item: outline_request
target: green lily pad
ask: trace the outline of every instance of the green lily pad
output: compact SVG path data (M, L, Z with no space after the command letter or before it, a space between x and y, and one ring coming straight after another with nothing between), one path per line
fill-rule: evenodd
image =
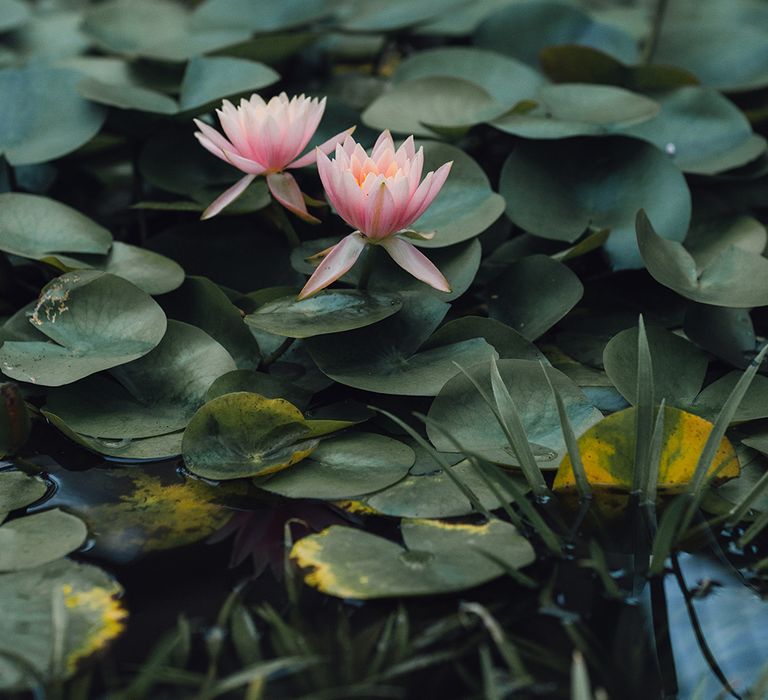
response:
M545 255L533 255L514 262L507 269L491 286L490 316L507 324L527 339L532 341L541 336L567 314L582 297L584 289L579 279L567 266Z
M35 327L53 341L5 342L0 351L0 365L5 374L15 379L48 386L61 386L106 369L138 359L158 345L166 330L166 318L160 307L147 294L125 280L110 274L87 270L65 274L49 283L43 290L30 320Z
M20 0L0 0L0 32L5 32L14 29L26 23L30 18L30 11L28 6Z
M197 326L221 344L229 352L240 369L254 369L258 367L261 357L258 343L244 324L241 310L236 307L219 287L208 279L203 277L188 277L180 288L162 298L161 302L168 317Z
M512 466L518 465L515 455L491 410L466 376L459 374L445 384L429 410L429 418L441 426L442 432L428 427L427 432L434 445L441 451L454 451L456 446L447 440L442 431L449 433L465 448L473 451L496 463ZM498 361L499 371L515 402L533 452L542 469L556 469L565 450L557 408L542 367L537 361L509 359ZM550 370L553 385L560 393L575 434L579 435L603 418L601 413L591 405L579 388L560 371ZM471 377L491 396L490 364L484 363L465 368Z
M2 193L0 197L0 250L15 255L40 260L57 253L104 255L108 254L112 245L112 237L109 231L75 210L54 200L36 195L17 193Z
M0 688L7 691L31 690L40 686L40 682L64 679L75 674L81 661L101 650L123 631L126 612L117 599L123 590L111 577L99 568L62 559L30 570L0 575L0 605L4 611L0 624ZM59 628L51 623L52 605L64 611L66 624ZM58 667L56 659L62 659Z
M766 150L765 138L753 134L751 125L739 108L715 90L697 86L687 86L663 93L654 93L653 97L661 106L661 113L651 120L629 127L624 133L652 143L672 156L673 162L685 172L705 175L709 175L744 165L758 157Z
M363 504L378 513L394 517L423 518L441 518L465 516L476 511L469 500L448 476L431 459L432 470L414 474L413 468L410 474L400 481L378 492L361 498ZM477 498L484 508L494 510L504 506L474 467L467 459L452 466L452 472ZM507 504L514 502L514 497L506 484L506 479L513 479L519 491L523 493L528 491L528 483L516 475L506 475L505 479L488 475ZM448 459L449 464L454 460Z
M269 474L284 469L308 456L319 444L311 425L297 408L283 399L268 399L257 394L238 392L221 396L210 401L198 410L189 423L184 434L182 452L186 467L193 473L204 478L222 480Z
M539 58L541 50L554 45L576 45L596 48L624 62L634 63L638 56L637 44L633 38L619 29L596 21L581 9L561 2L552 2L545 0L537 0L526 2L517 2L492 14L478 27L474 37L475 43L479 46L504 53L535 67L539 67Z
M703 267L679 242L664 239L656 233L647 213L640 211L637 216L637 243L648 272L660 283L685 297L701 303L717 306L740 308L768 305L768 260L762 256L731 242L715 256L707 255ZM720 233L728 236L728 225L723 225Z
M560 83L594 83L612 85L641 92L667 90L688 85L698 85L698 80L693 74L675 66L652 64L626 65L605 53L592 47L573 45L548 46L540 52L539 58L545 73L554 81Z
M618 87L610 86L572 83L560 85L544 85L532 98L535 102L530 109L517 109L490 122L492 126L510 134L533 139L553 139L592 135L608 134L625 130L633 125L651 120L659 113L660 107L654 100Z
M247 40L250 36L250 30L242 28L212 29L196 26L191 20L191 13L181 4L164 0L110 0L88 8L85 13L82 25L83 31L98 44L112 52L132 56L138 56L165 61L181 62L189 58Z
M438 136L442 130L464 132L474 125L490 120L504 113L508 107L496 101L485 89L476 84L459 78L434 76L404 81L394 84L368 106L361 116L364 123L374 129L389 129L396 133L430 137Z
M43 479L28 476L22 472L13 470L1 470L0 475L0 524L11 511L24 507L40 499L46 494L47 487Z
M715 489L710 489L702 502L702 507L708 512L720 515L725 515L745 498L756 485L760 478L764 476L766 470L764 452L760 454L742 447L736 447L741 467L739 478L731 480ZM753 513L763 513L768 511L768 495L763 491L761 495L754 499L749 507ZM748 514L743 518L747 520L754 519L754 515ZM748 439L744 444L750 444Z
M691 405L689 410L709 420L714 421L723 405L732 392L741 376L741 372L730 372L704 388ZM768 377L756 374L732 419L732 423L740 423L763 418L768 418Z
M176 462L167 464L135 465L130 468L97 468L73 473L59 467L51 467L52 474L60 486L50 503L66 509L86 523L93 542L88 555L120 563L130 562L148 553L163 551L185 546L209 537L228 522L234 512L227 505L242 497L249 487L246 482L237 482L215 485L179 473Z
M173 98L160 92L136 84L106 82L97 78L90 77L80 82L77 87L80 95L92 102L119 109L134 110L156 114L172 115L178 113L178 103Z
M414 3L409 0L369 0L365 3L352 3L341 17L341 26L347 31L374 32L389 32L419 24L445 12L449 12L456 6L463 5L463 0L423 0L418 3Z
M0 153L13 166L43 162L66 155L92 139L99 131L106 117L106 109L84 99L76 91L76 84L82 79L79 73L66 69L33 65L22 69L8 68L0 70L0 89L5 107L0 118Z
M463 590L474 587L503 575L504 569L494 559L513 569L523 568L535 560L534 550L511 524L496 519L483 525L450 524L431 520L403 521L401 528L404 546L366 532L347 527L333 526L318 534L301 539L292 547L291 558L301 567L310 569L305 575L305 582L327 594L343 598L367 599L406 596L432 595Z
M82 520L57 508L12 520L0 526L0 572L11 572L34 568L59 559L76 550L85 542L88 532Z
M45 410L40 411L52 425L69 439L81 446L95 453L108 457L114 461L120 461L129 463L150 460L156 461L170 459L181 455L181 449L183 430L150 437L133 439L129 438L96 438L78 433L67 426L65 422L54 414Z
M606 137L599 139L582 138L563 141L522 141L505 162L500 179L500 191L507 201L507 213L514 223L530 233L546 238L571 242L581 236L588 227L610 229L610 235L604 247L614 269L636 268L643 266L634 235L634 222L638 209L645 207L666 240L680 241L686 236L691 213L690 194L684 177L662 152L649 144L623 137Z
M201 329L169 319L166 334L156 348L141 358L111 371L113 379L100 375L88 377L72 385L50 390L45 408L65 422L71 430L91 437L130 439L151 437L183 429L196 410L203 404L206 393L215 379L235 369L235 363L225 349Z
M482 88L498 102L511 107L522 100L531 98L546 81L541 75L525 64L496 52L470 47L449 46L421 51L407 58L398 68L392 80L395 84L410 80L434 77L447 77L458 78L475 84Z
M734 309L693 303L687 306L683 329L687 337L701 347L735 367L744 369L759 350L757 339L750 315L750 309Z
M655 54L655 60L684 68L697 76L704 84L726 91L748 90L768 86L768 38L764 29L768 22L768 8L760 2L743 2L723 3L716 0L680 0L669 7L664 19Z
M284 379L266 373L247 369L237 369L221 376L212 383L206 394L206 402L228 393L243 392L256 393L271 399L283 398L301 409L307 406L312 397L312 393L295 385Z
M412 240L413 244L421 248L437 248L452 245L472 238L484 231L500 217L504 210L504 199L492 190L488 178L480 165L460 149L445 143L426 141L418 144L424 146L424 172L435 170L448 161L453 162L450 174L439 194L427 210L410 228L419 231L435 231L436 235L430 240Z
M143 248L115 241L107 255L101 259L91 256L80 256L74 257L58 255L52 258L46 258L46 262L53 262L67 271L78 269L98 269L122 277L150 295L164 294L177 288L184 282L184 270L174 261L167 257Z
M290 29L307 24L330 14L328 3L324 0L284 0L279 3L253 3L249 0L205 0L195 8L192 17L193 26L233 29L246 29L263 34Z
M475 316L464 316L447 323L435 332L423 345L424 350L474 338L481 338L494 347L501 359L523 359L548 362L545 357L532 342L523 335L509 326L494 319Z
M488 360L497 353L481 337L420 351L420 347L437 327L448 310L448 305L432 297L410 293L403 295L403 307L397 314L372 326L335 335L317 336L305 341L310 354L321 371L339 383L373 392L411 396L432 396L437 394L444 383L458 372L455 363L467 366Z
M398 312L402 306L402 301L397 294L370 293L354 290L325 290L313 298L297 301L295 296L288 296L265 304L246 317L246 323L260 330L282 336L297 338L306 338L318 335L342 332L374 324Z
M385 436L368 433L350 433L322 442L312 454L294 467L254 481L259 488L291 498L312 498L328 500L352 499L387 487L403 478L413 464L415 457L412 449L403 443Z
M665 398L667 405L687 409L701 390L707 373L708 360L705 354L685 339L657 326L648 325L646 329L652 361L654 396L656 404ZM637 380L637 356L638 328L630 328L614 336L605 347L603 358L605 370L613 383L622 395L632 404L636 404Z

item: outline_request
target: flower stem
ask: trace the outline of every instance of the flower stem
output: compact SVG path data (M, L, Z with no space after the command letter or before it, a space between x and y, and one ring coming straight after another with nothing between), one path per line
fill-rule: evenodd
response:
M652 28L643 52L642 64L648 65L652 63L658 44L665 15L669 0L657 0L652 22Z
M262 370L268 367L278 360L293 344L296 339L288 337L284 340L273 352L262 359L260 367Z
M360 275L357 284L357 289L361 291L367 291L375 259L377 256L376 246L367 246L363 254L364 258L362 264Z
M273 202L267 210L267 215L273 222L284 234L291 248L296 248L300 246L302 242L285 211L281 206Z

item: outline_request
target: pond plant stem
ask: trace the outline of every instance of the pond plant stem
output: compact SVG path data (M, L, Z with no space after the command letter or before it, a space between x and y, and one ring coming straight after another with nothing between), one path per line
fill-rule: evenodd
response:
M657 49L666 11L670 0L657 0L653 16L651 30L648 40L644 48L642 62L643 64L648 65L652 63L655 53Z

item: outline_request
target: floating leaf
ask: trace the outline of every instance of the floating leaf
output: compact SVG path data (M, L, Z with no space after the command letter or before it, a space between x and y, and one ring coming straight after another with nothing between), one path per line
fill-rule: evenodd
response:
M296 386L289 381L266 373L253 370L239 369L227 373L221 376L212 383L206 394L206 402L228 393L243 392L257 393L268 398L283 398L300 408L306 407L312 397L311 392Z
M515 454L491 410L466 376L458 374L443 387L429 410L429 417L457 440L462 446L483 456L490 461L511 466L517 465ZM497 361L501 377L514 399L534 455L542 469L555 469L565 451L557 407L549 389L546 377L538 361L509 359ZM561 395L574 432L578 435L602 419L602 415L593 407L575 384L559 371L551 369L550 378L554 386ZM488 395L492 395L489 364L484 363L465 367L470 376L482 387ZM455 449L442 432L428 427L427 433L438 450L449 452Z
M372 102L362 114L363 123L375 129L389 129L397 133L434 137L444 130L466 131L473 125L498 117L506 111L506 106L498 102L485 90L477 84L455 77L425 77L396 83Z
M314 337L306 341L308 350L321 371L336 381L349 386L381 393L415 396L432 396L437 394L444 383L458 372L455 363L467 366L488 360L496 351L482 339L476 338L420 351L418 350L448 311L448 305L430 296L409 293L403 295L403 307L397 314L372 326L340 334Z
M576 7L559 2L537 0L515 3L492 14L478 27L474 38L477 45L512 56L537 68L540 52L547 47L560 44L586 46L598 49L622 61L633 63L638 55L636 43L632 37L618 29L595 21L585 12Z
M637 214L637 243L648 271L657 281L684 296L698 302L719 306L743 308L768 305L768 261L760 255L749 252L735 245L728 246L718 255L700 267L692 254L676 241L663 238L657 234L646 213L642 211Z
M156 436L183 429L193 414L202 404L207 391L215 379L235 369L234 361L223 347L200 329L181 322L169 320L165 335L156 348L141 358L113 370L111 379L102 375L92 376L69 386L50 390L45 409L54 414L72 430L87 436L112 439L132 439Z
M659 112L660 108L657 102L644 96L613 86L574 83L561 85L545 85L531 98L537 103L527 110L515 110L490 122L495 127L510 134L533 139L555 139L579 136L608 134L620 131L625 131L633 125L653 119Z
M22 69L10 68L0 70L0 90L4 104L13 107L4 110L0 125L0 152L12 166L39 163L63 156L75 150L93 138L99 131L106 117L104 108L82 98L76 90L77 83L82 79L79 73L66 69L33 65Z
M685 339L657 326L647 326L646 330L652 359L654 396L657 402L665 398L667 405L688 409L703 385L709 362L705 354ZM636 403L637 380L637 363L638 331L636 327L622 331L614 336L605 347L603 358L605 369L610 379L623 396L632 404Z
M246 323L260 330L278 335L296 338L305 338L324 334L337 333L367 326L379 322L400 310L402 302L397 294L370 293L354 290L327 290L309 299L297 301L295 296L284 297L263 305L253 313L246 317Z
M598 140L586 138L558 141L520 142L505 163L501 175L500 190L507 202L507 213L514 223L530 233L547 238L571 242L581 236L588 227L610 229L610 236L604 247L614 269L638 268L643 264L634 239L634 222L638 209L646 208L665 238L677 241L685 238L691 214L690 194L684 177L662 152L650 145L637 140L620 137L607 137Z
M306 24L328 15L330 11L326 0L284 0L279 3L253 3L249 0L205 0L195 8L192 18L193 25L210 28L243 29L265 34L269 32L281 31ZM261 37L262 41L268 37Z
M30 18L30 11L28 6L20 0L0 0L0 32L6 32L16 28L26 23Z
M369 0L363 4L352 2L342 20L342 28L351 31L374 32L385 32L400 29L421 23L445 12L450 12L454 7L463 4L463 0L424 0L418 3L414 3L409 0Z
M190 471L199 476L211 479L232 479L249 476L265 475L284 469L308 456L317 446L318 440L310 424L296 407L282 399L268 399L257 394L237 392L213 399L200 408L190 421L184 434L182 449L185 464Z
M733 390L742 374L741 372L730 372L704 388L691 405L689 410L710 420L714 420L725 402ZM768 417L768 378L762 375L755 375L747 391L735 412L732 422L736 423L749 421Z
M291 498L314 498L328 500L352 499L387 487L400 480L407 474L415 459L413 450L402 442L380 435L368 433L351 433L321 442L312 454L294 467L254 481L259 488Z
M0 688L10 691L36 688L41 683L73 676L81 661L101 650L123 631L126 612L116 598L122 593L121 587L101 569L63 559L30 570L0 575L0 605L4 612L0 620ZM59 629L51 623L53 605L63 607L65 624ZM57 667L57 659L61 659L62 667Z
M578 445L585 471L599 504L610 514L624 507L633 482L636 426L635 411L633 407L609 415L579 438ZM713 425L700 417L672 407L665 407L661 454L658 469L658 492L660 496L678 493L686 489L694 473L698 459ZM717 473L719 482L739 475L739 463L733 445L724 437L709 468L709 474ZM570 459L566 455L558 469L553 488L566 494L575 492L575 481Z
M661 113L652 120L626 128L625 133L652 143L672 156L673 162L685 172L698 174L709 175L741 166L760 156L766 149L765 138L753 134L750 123L740 109L715 90L697 86L689 86L662 93L654 93L653 97L661 106Z
M543 255L533 255L521 259L511 264L507 269L491 286L490 317L506 323L528 340L534 340L542 335L567 314L582 297L584 288L577 276L563 264Z
M352 528L334 526L298 541L291 550L291 558L300 566L311 570L305 574L305 582L327 594L339 597L364 599L407 596L430 595L472 588L502 575L504 570L494 559L513 569L521 568L536 560L533 548L512 525L496 519L483 525L451 524L429 520L405 520L401 527L405 547L383 538Z
M9 470L0 470L0 524L11 511L24 507L40 499L46 494L47 486L41 478L31 477L19 471Z
M522 100L531 98L546 81L541 75L523 63L495 52L471 47L450 46L421 51L412 55L401 63L392 79L394 83L429 77L448 77L459 78L479 86L500 103L511 107Z
M38 567L61 558L76 550L84 543L88 533L86 526L79 518L58 509L54 509L11 520L0 527L0 572L13 572Z
M107 230L73 209L52 199L35 195L18 193L0 193L0 250L15 255L40 260L57 253L107 255L112 244L112 236Z
M110 274L87 270L67 273L49 283L43 290L30 320L34 327L54 341L5 342L0 351L0 365L5 374L16 379L48 386L61 386L108 368L129 362L145 355L159 343L166 331L166 318L159 306L147 294L123 279Z

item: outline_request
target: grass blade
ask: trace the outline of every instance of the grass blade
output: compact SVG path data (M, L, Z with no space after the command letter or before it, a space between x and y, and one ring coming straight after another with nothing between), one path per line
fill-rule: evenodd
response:
M646 485L644 489L644 504L648 507L654 507L657 499L658 484L658 480L661 464L661 456L663 448L664 427L666 399L662 399L658 409L651 437L648 454L648 468Z
M586 664L582 655L579 651L574 651L573 656L571 675L571 700L593 700L593 698L590 681Z
M650 457L650 449L654 424L654 395L652 361L644 320L641 314L639 318L637 352L636 417L636 432L635 459L633 475L632 493L637 494L638 502L645 502L647 498L646 489L651 468Z

